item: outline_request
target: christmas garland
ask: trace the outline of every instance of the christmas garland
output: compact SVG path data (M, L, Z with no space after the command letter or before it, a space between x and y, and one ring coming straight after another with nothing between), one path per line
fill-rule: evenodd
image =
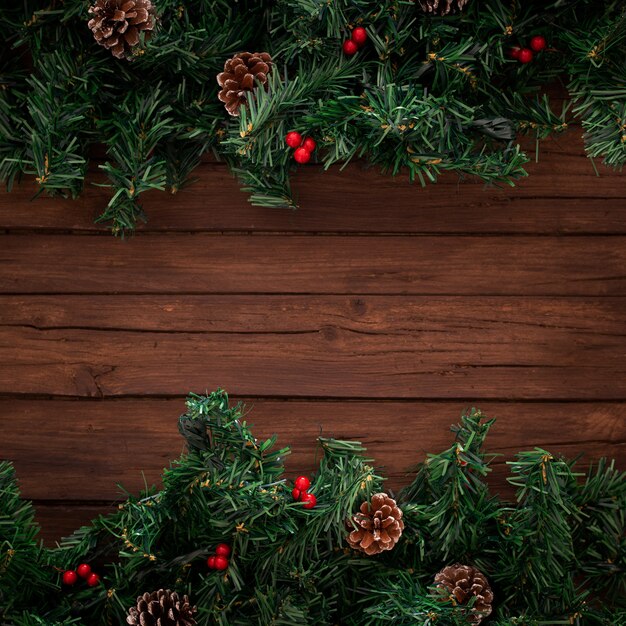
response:
M434 625L618 625L626 622L626 475L603 459L582 478L571 462L540 449L520 453L510 464L510 483L517 488L516 502L509 503L490 493L486 480L490 460L482 447L493 422L472 408L452 430L456 437L451 447L419 464L413 482L396 496L389 492L359 443L319 438L323 454L316 476L285 480L282 460L290 450L276 448L274 438L259 442L247 427L242 406L230 407L226 393L219 390L206 397L191 395L178 425L189 449L163 473L163 486L129 498L114 513L99 518L49 550L39 544L32 505L21 500L11 464L0 464L0 623L13 626L122 624L170 626L219 625Z
M106 160L98 166L113 194L101 217L116 233L132 228L143 215L139 197L150 189L180 190L207 151L228 162L255 204L274 207L296 207L288 176L297 164L317 161L326 167L360 158L393 174L403 170L423 185L450 171L492 183L509 183L525 175L526 156L516 141L520 133L532 133L538 140L565 129L573 118L582 121L587 154L617 168L626 161L626 15L623 1L565 0L387 0L379 2L360 0L193 0L91 0L26 0L1 3L0 34L6 43L0 58L0 177L10 186L24 174L34 175L41 191L73 197L81 192L93 150ZM562 106L554 104L542 91L556 81L564 83L570 95Z

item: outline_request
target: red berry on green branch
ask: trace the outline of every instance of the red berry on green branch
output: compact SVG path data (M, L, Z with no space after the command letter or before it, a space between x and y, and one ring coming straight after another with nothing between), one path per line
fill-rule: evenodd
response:
M314 139L310 137L306 137L303 142L302 145L303 148L310 152L313 152L316 148L316 143Z
M528 48L522 48L519 53L518 59L520 63L526 64L531 62L532 61L534 56L532 51Z
M346 55L351 56L355 54L358 50L358 46L357 45L354 41L350 40L346 40L343 44L343 51Z
M215 550L215 554L218 556L224 557L228 557L231 553L231 549L229 545L224 543L219 543Z
M64 572L62 578L64 586L65 585L70 586L74 585L77 581L78 577L75 571L69 570Z
M298 476L294 482L294 487L302 492L306 491L310 486L311 484L310 480L305 476Z
M356 27L352 33L351 40L360 48L367 40L367 32L365 28L361 27Z
M302 142L302 138L301 134L295 131L292 131L287 134L285 138L286 144L290 147L295 149L300 146Z
M546 48L546 38L540 35L532 37L530 41L530 48L536 52L538 52Z
M510 49L509 53L510 57L514 59L519 60L519 56L521 51L521 49L519 46L515 46Z
M91 568L88 564L84 564L84 563L79 565L76 571L78 575L79 576L84 579L87 579L91 573Z
M207 566L211 569L215 569L215 561L216 557L214 555L207 558Z
M307 492L302 494L300 500L305 503L302 508L308 509L312 509L317 505L317 500L315 495Z
M88 586L93 587L97 586L100 582L100 577L95 573L91 573L87 579L87 582Z
M228 559L223 556L216 556L215 558L214 567L216 570L221 571L226 570L228 567L229 562Z
M298 489L294 488L292 491L292 495L293 499L297 501L300 500L301 495L301 491Z
M311 152L307 150L303 147L298 147L294 152L294 158L297 163L304 164L310 160L311 156Z

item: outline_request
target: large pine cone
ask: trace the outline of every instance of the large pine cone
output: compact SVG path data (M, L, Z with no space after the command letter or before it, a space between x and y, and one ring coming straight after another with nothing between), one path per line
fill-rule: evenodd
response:
M476 598L467 616L467 622L476 625L492 613L493 592L485 576L476 567L456 563L442 569L435 577L435 584L439 589L444 597L448 598L454 603L461 606L466 605L475 596Z
M362 502L360 511L351 518L357 527L348 535L347 540L351 547L364 552L368 555L373 555L386 550L390 550L395 546L402 534L404 527L404 523L402 519L403 513L394 500L385 493L379 493L372 496L371 502Z
M254 88L256 81L265 85L272 67L271 56L266 52L256 53L242 52L227 60L224 66L224 71L217 75L217 81L222 90L218 93L219 100L225 103L225 107L229 114L235 116L239 115L239 108L247 102L246 93Z
M97 0L95 4L89 8L89 14L93 16L89 21L88 25L98 43L111 51L112 55L118 58L130 58L133 49L140 41L140 32L145 32L144 38L148 39L154 27L155 19L155 8L150 0Z
M190 605L188 596L180 596L175 592L161 589L150 593L145 593L137 599L136 607L130 608L126 622L132 626L193 626L197 624L193 616L197 609Z
M451 12L462 11L465 6L470 0L419 0L419 4L424 12L437 14L440 15L446 15Z

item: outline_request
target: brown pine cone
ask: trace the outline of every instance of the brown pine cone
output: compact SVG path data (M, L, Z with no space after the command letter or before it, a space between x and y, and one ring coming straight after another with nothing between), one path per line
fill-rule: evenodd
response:
M424 12L437 14L440 15L446 15L451 12L462 11L465 6L470 0L419 0L419 4Z
M140 32L144 32L145 39L149 38L155 24L155 8L150 0L97 0L95 4L89 8L89 14L93 16L89 21L88 25L98 43L109 50L117 58L130 58L133 49L140 41Z
M222 90L218 93L219 100L225 103L225 107L229 114L235 116L239 115L239 108L247 102L246 92L253 90L257 81L265 86L272 67L271 56L266 52L257 53L243 52L237 54L225 62L224 71L217 75L217 81Z
M439 589L445 599L449 599L456 605L464 606L474 597L476 598L467 616L468 623L476 625L492 613L493 592L485 576L475 567L457 563L443 568L435 577L435 584Z
M196 607L190 606L189 599L186 595L181 597L178 593L161 589L150 593L145 593L137 599L136 606L129 609L129 614L125 622L132 626L193 626L197 624L193 616L196 612Z
M390 550L395 546L402 534L404 527L404 523L402 519L403 513L394 500L385 493L379 493L372 496L371 502L363 502L358 513L353 516L352 520L357 527L347 536L347 540L351 547L364 552L368 555L373 555L386 550Z

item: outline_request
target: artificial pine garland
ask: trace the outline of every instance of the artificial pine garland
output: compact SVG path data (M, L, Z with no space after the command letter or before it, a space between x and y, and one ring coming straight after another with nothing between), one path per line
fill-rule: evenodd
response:
M521 133L532 133L538 140L566 128L573 118L582 121L587 154L617 168L626 161L626 15L623 0L391 0L238 0L91 0L25 0L0 3L0 33L5 43L0 60L0 177L10 186L23 174L34 174L42 192L74 196L81 192L94 146L104 146L107 158L99 166L113 195L101 217L116 232L132 229L143 214L139 197L150 189L178 191L207 151L228 162L255 204L273 207L296 207L288 178L294 167L314 159L325 167L361 158L393 174L403 170L424 185L447 171L493 183L513 181L524 175L527 158L515 139ZM557 81L564 83L570 95L561 109L542 92ZM262 58L247 73L228 75L243 70L250 56ZM295 132L302 142L285 145L285 136Z
M62 541L56 549L44 549L37 541L32 504L21 500L11 464L0 464L0 624L14 626L93 626L124 623L163 626L335 625L362 626L406 625L447 626L621 625L626 623L626 475L603 459L582 480L571 462L540 449L521 453L510 463L512 484L518 488L516 502L505 502L488 490L489 459L482 447L493 422L473 408L452 429L456 437L451 447L419 464L414 481L393 499L359 443L319 438L323 456L314 478L298 477L292 486L283 475L283 460L289 449L276 449L274 438L259 442L247 427L243 406L230 406L225 392L218 390L207 397L191 395L178 426L187 443L187 451L164 472L162 488L129 497L115 513L101 517Z

